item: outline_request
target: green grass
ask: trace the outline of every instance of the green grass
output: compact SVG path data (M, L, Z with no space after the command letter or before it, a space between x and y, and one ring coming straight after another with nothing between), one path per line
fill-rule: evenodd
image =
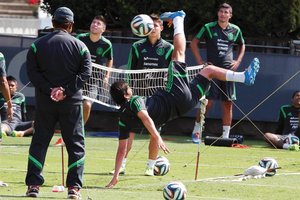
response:
M162 194L162 188L170 181L178 180L183 182L186 186L188 191L188 199L205 199L209 200L214 199L220 200L245 199L251 200L264 199L280 200L285 199L299 199L300 152L293 152L268 148L263 141L247 141L244 143L252 147L246 149L242 149L225 147L210 147L201 145L200 163L199 168L198 181L194 181L195 171L195 166L198 146L190 142L188 137L165 136L166 142L171 152L167 157L171 164L171 170L167 175L161 176L147 177L143 175L147 159L148 139L147 135L137 135L134 144L132 151L128 159L128 163L125 176L121 176L118 185L113 189L105 189L105 185L110 181L111 177L108 172L113 169L116 149L118 144L116 138L103 138L87 137L86 142L86 158L84 180L84 186L81 191L83 199L128 199L132 200L137 199L163 199ZM26 188L24 181L26 173L27 164L28 150L31 138L17 138L5 137L0 146L0 179L10 185L7 187L0 187L0 199L24 199ZM61 185L61 149L53 145L58 137L54 136L48 151L43 173L45 178L45 182L40 192L40 199L66 199L66 192L58 193L51 192L53 185ZM226 177L241 173L250 166L257 165L258 161L264 157L274 157L282 168L278 171L276 176L259 179L252 179L244 181L233 181L230 179L225 179L217 181L204 181L209 178L220 177ZM65 150L65 165L67 165L67 155Z

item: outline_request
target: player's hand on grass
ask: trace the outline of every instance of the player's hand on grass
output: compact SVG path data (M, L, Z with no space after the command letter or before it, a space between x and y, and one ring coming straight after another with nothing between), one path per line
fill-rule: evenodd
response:
M110 182L109 184L105 186L106 188L110 189L114 187L117 183L118 182L118 178L116 178L114 177Z
M170 153L170 151L161 138L160 139L158 142L158 145L160 149L164 151L165 155L166 154Z

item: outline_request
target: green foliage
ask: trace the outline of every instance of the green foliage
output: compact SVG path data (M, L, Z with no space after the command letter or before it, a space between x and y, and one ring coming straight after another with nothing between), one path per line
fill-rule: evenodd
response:
M45 5L43 8L52 14L57 7L66 6L72 9L75 14L75 29L88 29L91 21L94 16L98 14L104 15L108 22L108 29L112 29L129 30L129 25L131 20L136 14L143 13L148 14L153 13L159 13L167 11L184 10L187 14L185 25L187 34L196 34L202 26L206 23L217 19L217 11L218 5L224 2L220 0L192 0L188 1L182 0L159 0L155 1L143 0L138 1L136 0L88 0L44 0ZM278 38L295 37L300 34L300 0L287 0L283 1L273 0L247 0L228 0L227 2L233 6L233 17L231 22L241 27L245 37L261 37Z

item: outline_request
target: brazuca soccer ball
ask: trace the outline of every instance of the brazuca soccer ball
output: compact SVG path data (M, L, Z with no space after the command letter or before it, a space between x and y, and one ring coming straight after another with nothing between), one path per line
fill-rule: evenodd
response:
M144 37L150 34L151 32L154 28L154 24L152 19L148 15L144 14L139 14L132 19L131 24L131 29L133 33L134 34L140 37Z
M154 170L154 175L158 176L162 176L167 174L168 173L170 169L170 165L169 161L166 157L160 156L158 156L155 163Z
M170 182L164 187L163 191L163 195L165 200L182 200L186 199L187 194L187 190L183 183L182 183L178 181L173 181L175 182Z
M276 168L280 167L279 166L277 162L274 158L268 157L267 157L263 158L263 159L259 161L259 166L260 166L267 169L269 170L266 172L266 176L274 176L276 174L277 170Z

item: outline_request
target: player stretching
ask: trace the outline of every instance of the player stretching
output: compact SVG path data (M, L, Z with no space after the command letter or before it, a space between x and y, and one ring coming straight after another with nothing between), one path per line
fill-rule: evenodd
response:
M194 107L209 88L211 79L213 78L225 81L241 82L250 85L254 84L255 77L259 69L259 63L258 58L254 60L245 72L236 72L228 70L211 65L204 67L196 77L189 83L188 78L185 60L186 40L184 32L184 20L185 14L182 10L176 12L169 12L161 14L161 19L165 21L172 21L174 28L174 36L173 41L174 47L174 51L172 55L172 60L169 66L168 79L165 90L158 90L155 94L148 98L144 98L137 96L133 96L131 89L125 81L120 81L113 83L110 89L110 93L114 101L120 106L119 131L119 144L116 156L115 165L115 172L113 178L106 187L111 188L118 183L119 173L126 150L129 132L142 125L147 129L150 135L148 168L150 166L153 174L154 165L160 148L166 153L170 153L154 125L159 125L184 114Z

